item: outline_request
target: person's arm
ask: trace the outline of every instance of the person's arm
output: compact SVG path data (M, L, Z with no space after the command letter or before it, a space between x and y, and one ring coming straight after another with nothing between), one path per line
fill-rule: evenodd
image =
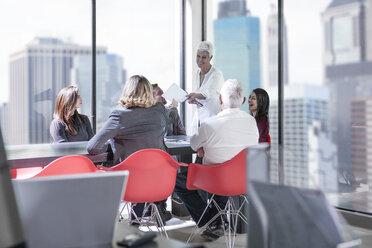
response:
M54 143L57 143L68 142L67 136L66 134L65 125L61 122L55 119L53 120L52 121L50 127L50 133Z
M86 130L88 134L88 140L90 140L94 135L90 121L88 117L87 116L83 117L85 118L85 124Z
M120 129L119 123L120 121L120 117L118 112L117 111L113 111L110 116L104 127L94 136L90 139L87 145L87 149L88 153L94 155L102 153L107 151L108 145L106 142L110 139L116 136L116 135Z
M190 145L193 150L196 151L200 148L205 146L206 143L209 136L207 131L208 127L204 122L199 128L198 131L198 133L194 135L190 138Z
M266 142L267 142L268 136L269 131L268 122L267 118L264 116L260 118L260 119L257 123L258 130L259 132L259 143Z
M177 116L176 121L174 127L174 134L177 135L186 135L186 132L184 126L180 117L177 112Z

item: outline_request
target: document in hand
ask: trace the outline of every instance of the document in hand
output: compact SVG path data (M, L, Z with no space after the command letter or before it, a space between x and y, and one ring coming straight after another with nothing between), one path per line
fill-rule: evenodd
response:
M170 100L174 99L175 100L178 102L183 102L187 99L186 94L187 96L187 92L182 89L177 85L173 83L166 91L162 96L167 99Z

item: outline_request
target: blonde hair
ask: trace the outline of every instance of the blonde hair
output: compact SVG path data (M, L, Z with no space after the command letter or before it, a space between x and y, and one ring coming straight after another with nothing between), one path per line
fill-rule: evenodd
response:
M80 97L77 87L73 86L69 86L62 89L59 93L57 97L55 109L54 114L54 118L58 118L62 123L66 125L66 129L70 134L75 135L77 134L77 130L75 129L74 125L76 125L76 120L74 124L73 116L76 116L77 120L84 124L83 115L79 114L76 108L77 103Z
M125 84L123 91L122 96L119 101L119 103L127 108L136 107L142 107L147 108L155 105L156 101L153 96L153 89L151 85L147 79L143 76L139 75L135 75L130 77Z

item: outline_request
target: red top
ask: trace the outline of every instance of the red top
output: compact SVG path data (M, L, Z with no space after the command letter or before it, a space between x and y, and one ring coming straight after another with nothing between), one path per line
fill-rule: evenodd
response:
M268 141L269 128L269 124L266 116L262 116L257 122L258 129L259 133L259 143L266 142Z

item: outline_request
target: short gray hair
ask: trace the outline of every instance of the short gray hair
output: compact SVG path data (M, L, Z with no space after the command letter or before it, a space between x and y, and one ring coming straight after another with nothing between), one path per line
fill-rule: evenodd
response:
M200 52L198 51L203 51L208 52L208 53L210 57L213 56L214 51L213 44L211 42L207 41L203 41L199 43L197 51Z
M228 79L223 85L221 89L221 95L222 101L224 106L228 108L238 108L242 105L244 97L244 91L243 87L240 82L236 79Z

